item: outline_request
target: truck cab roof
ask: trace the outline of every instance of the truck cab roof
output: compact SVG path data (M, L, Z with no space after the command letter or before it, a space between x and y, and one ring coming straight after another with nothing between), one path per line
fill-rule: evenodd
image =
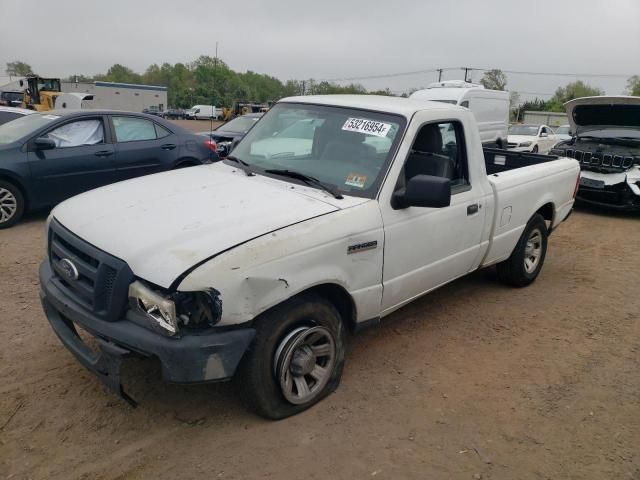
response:
M302 96L290 97L280 100L280 103L304 103L320 105L326 105L360 109L401 115L409 119L418 111L431 110L444 110L467 111L464 108L444 103L412 98L371 95L318 95L316 96Z

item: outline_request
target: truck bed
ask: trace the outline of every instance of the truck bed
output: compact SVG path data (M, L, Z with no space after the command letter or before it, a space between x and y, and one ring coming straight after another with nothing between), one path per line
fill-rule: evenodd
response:
M546 155L534 153L516 152L504 149L492 148L483 148L487 174L490 175L528 166L550 162L558 159L559 157L550 155Z

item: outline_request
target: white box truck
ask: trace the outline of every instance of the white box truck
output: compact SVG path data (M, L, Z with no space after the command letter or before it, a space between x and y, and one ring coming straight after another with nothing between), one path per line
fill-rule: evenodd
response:
M463 81L443 81L430 84L426 89L419 90L411 94L410 98L422 99L447 103L469 108L474 115L479 129L482 143L486 146L497 146L504 149L507 144L509 112L510 99L509 92L486 89L484 86Z
M185 118L188 119L198 120L207 119L221 119L223 114L221 108L217 108L212 105L194 105L193 107L185 111Z

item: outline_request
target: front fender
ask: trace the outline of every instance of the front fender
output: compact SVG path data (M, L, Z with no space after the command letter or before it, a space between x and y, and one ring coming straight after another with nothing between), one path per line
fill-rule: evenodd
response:
M240 324L251 320L263 312L301 292L318 285L330 283L344 288L351 296L356 307L357 315L356 321L372 318L379 314L382 288L383 243L384 239L382 221L377 202L372 200L359 205L293 225L250 241L221 254L191 272L178 286L179 291L192 291L212 287L219 291L222 302L222 317L220 325ZM367 249L348 250L355 245L368 245Z

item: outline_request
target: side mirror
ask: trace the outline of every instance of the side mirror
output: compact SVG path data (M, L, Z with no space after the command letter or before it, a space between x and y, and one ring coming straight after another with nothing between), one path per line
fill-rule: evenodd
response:
M21 80L19 82L20 87L23 87L24 86L24 82L25 81Z
M54 140L49 138L44 137L40 137L35 139L33 144L36 150L49 150L54 149L56 148L56 144Z
M450 205L451 195L451 184L448 178L425 175L416 175L407 182L405 189L394 193L392 199L392 208L396 209L404 209L412 206L419 207L440 208L445 207Z

